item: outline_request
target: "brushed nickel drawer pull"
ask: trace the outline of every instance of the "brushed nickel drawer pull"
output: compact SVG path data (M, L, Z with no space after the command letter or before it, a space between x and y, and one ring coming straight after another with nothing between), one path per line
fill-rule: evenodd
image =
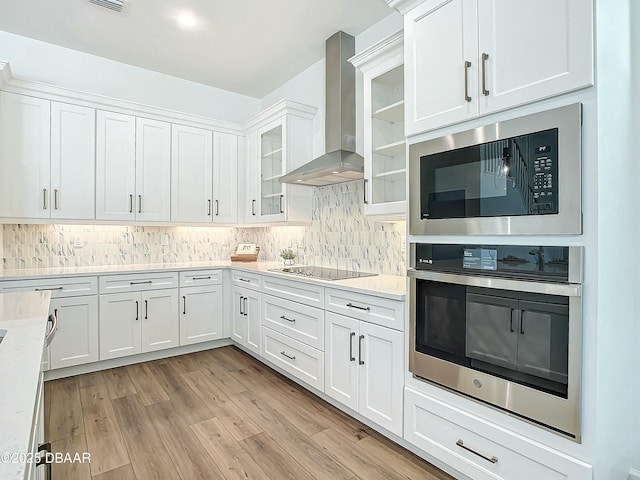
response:
M294 356L290 356L285 353L285 351L283 351L279 353L289 359L294 360L297 358Z
M471 62L465 60L464 65L464 98L466 102L471 102L472 99L470 95L469 97L468 80L468 71L471 66Z
M365 307L360 307L362 306L355 305L350 302L345 305L348 307L350 307L366 311L370 311L371 309L369 306Z
M481 453L480 453L464 444L463 440L459 439L456 443L456 445L480 457L489 462L494 464L498 462L498 458L495 456L489 457Z
M281 315L281 317L280 318L289 322L293 323L297 320L293 319L290 319L285 316L286 315Z
M60 291L64 289L63 285L59 287L45 288L36 288L33 290L38 291Z
M238 278L238 280L243 282L250 283L251 283L251 281L243 278Z
M130 282L130 285L150 284L152 284L152 280L148 280L150 281L144 281Z
M193 278L192 276L192 280L208 280L212 278L211 276L206 276L198 277L194 276Z
M355 357L353 355L353 340L356 334L355 332L351 332L350 334L349 349L349 360L350 362L355 361Z
M484 96L489 96L490 92L486 87L486 62L489 57L490 56L486 53L482 53L482 92Z

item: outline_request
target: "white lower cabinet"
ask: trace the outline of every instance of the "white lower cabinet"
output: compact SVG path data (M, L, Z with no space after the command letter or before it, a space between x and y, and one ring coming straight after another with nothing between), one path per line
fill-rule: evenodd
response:
M181 301L180 320L180 345L185 345L223 338L223 317L222 284L218 285L199 286L180 288Z
M50 303L50 312L56 316L57 320L58 330L49 348L50 359L48 368L53 369L68 367L98 361L99 356L98 315L98 298L96 294L91 296L83 296L63 298L53 298Z
M232 306L231 339L244 346L257 354L261 354L261 318L260 313L261 293L246 288L232 287Z
M172 289L122 293L101 295L99 301L100 323L100 359L103 360L179 346L178 290Z
M581 461L493 425L484 420L445 403L428 395L413 390L407 387L404 394L405 410L404 438L409 442L433 457L445 463L466 476L475 480L557 480L586 480L592 478L592 467Z
M402 332L330 312L325 312L325 393L395 434L402 435L403 351L404 336Z

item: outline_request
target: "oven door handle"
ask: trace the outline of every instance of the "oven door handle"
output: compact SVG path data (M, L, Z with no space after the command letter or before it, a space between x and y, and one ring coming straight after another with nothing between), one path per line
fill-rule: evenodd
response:
M518 280L506 278L498 278L479 275L465 275L422 270L408 269L407 274L411 279L428 280L455 284L524 292L557 295L569 297L582 297L582 286L578 284L570 284L536 281Z

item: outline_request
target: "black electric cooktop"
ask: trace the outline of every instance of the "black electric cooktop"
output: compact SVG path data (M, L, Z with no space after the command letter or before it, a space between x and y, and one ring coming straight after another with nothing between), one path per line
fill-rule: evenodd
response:
M269 271L277 272L313 278L317 278L325 280L339 280L378 275L374 273L360 272L346 270L342 270L334 268L311 266L292 266L283 268L271 269Z

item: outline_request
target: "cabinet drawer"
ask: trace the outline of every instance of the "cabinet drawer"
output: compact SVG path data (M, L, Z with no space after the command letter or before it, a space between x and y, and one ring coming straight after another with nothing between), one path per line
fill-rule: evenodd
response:
M216 269L214 270L199 270L180 272L179 275L179 283L180 287L187 287L205 285L222 284L222 270Z
M99 281L99 291L101 294L110 293L120 293L149 290L173 288L178 286L178 272L168 272L166 273L132 274L100 276Z
M320 350L324 351L324 311L316 308L268 295L262 296L262 316L263 324L274 330Z
M404 302L391 299L342 290L331 289L327 288L325 292L325 310L348 316L390 328L403 331L404 329Z
M294 281L271 276L263 276L262 291L269 294L298 302L303 304L322 309L324 306L324 287L300 281Z
M324 386L324 353L316 349L268 328L263 326L262 328L263 338L263 353L264 358L270 361L300 380L319 390L323 390Z
M78 277L76 278L59 278L39 279L19 280L0 282L0 293L7 293L24 291L51 290L51 298L69 297L87 295L95 295L98 291L98 282L97 277Z
M249 288L255 290L260 290L260 275L254 273L243 271L236 270L232 270L231 274L232 280L232 284L241 287Z
M545 446L511 433L429 396L405 388L405 415L404 436L407 441L473 479L482 480L514 479L525 480L584 480L592 478L591 466L558 451L552 450Z

